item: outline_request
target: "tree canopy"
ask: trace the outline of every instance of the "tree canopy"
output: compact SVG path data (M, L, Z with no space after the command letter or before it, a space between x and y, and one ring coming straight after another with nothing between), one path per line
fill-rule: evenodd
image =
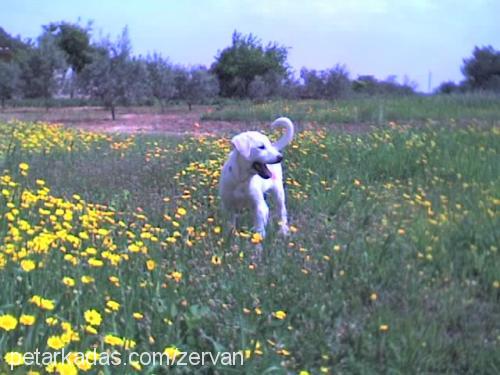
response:
M496 51L493 47L489 46L480 48L476 46L474 49L472 57L464 59L463 63L462 71L466 79L466 83L470 88L487 90L500 91L500 51Z
M232 36L232 45L224 49L217 55L214 63L212 69L219 81L222 96L231 97L235 96L244 97L249 95L250 86L256 77L262 77L259 79L285 79L287 75L288 69L287 61L288 49L275 43L270 43L264 47L259 39L251 34L246 36L235 31Z

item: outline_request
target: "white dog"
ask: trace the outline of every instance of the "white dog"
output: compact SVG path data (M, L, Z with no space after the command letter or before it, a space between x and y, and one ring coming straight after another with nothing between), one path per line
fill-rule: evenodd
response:
M280 151L292 141L294 133L294 125L288 118L282 117L272 122L272 127L284 127L285 131L282 137L276 142L272 144L266 135L256 131L250 131L241 133L233 137L231 141L234 147L222 169L220 184L220 194L223 206L232 216L232 225L236 224L236 215L244 208L253 209L254 229L264 237L269 215L269 209L264 197L266 191L271 191L276 200L279 219L280 233L284 235L288 234L287 212L285 202L281 161L283 157Z

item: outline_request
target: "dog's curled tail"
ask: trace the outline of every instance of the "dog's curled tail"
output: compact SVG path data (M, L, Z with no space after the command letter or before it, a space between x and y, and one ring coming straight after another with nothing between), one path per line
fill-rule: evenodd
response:
M278 150L282 150L284 148L292 141L294 134L294 126L291 120L285 117L280 117L274 121L271 125L272 128L280 127L284 127L284 133L281 138L276 141L274 145Z

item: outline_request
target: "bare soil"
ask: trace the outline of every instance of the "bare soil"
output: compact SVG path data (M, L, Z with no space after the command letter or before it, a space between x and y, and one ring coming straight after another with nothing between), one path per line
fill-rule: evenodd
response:
M210 106L194 106L190 112L186 107L175 106L168 108L163 112L156 108L139 107L129 108L117 108L116 119L112 122L110 112L102 108L96 107L76 107L52 108L47 111L43 108L8 108L0 112L0 120L7 121L15 119L26 121L39 121L59 124L84 130L111 133L136 134L165 134L178 136L183 135L202 135L235 133L246 130L263 129L267 124L256 122L201 120L203 114L215 110ZM370 131L370 126L363 124L333 124L326 127L353 133ZM302 127L315 128L320 127L313 124L303 124Z

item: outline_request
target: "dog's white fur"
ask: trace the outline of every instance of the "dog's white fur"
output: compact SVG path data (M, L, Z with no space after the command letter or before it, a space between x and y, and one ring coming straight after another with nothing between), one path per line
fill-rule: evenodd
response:
M282 167L280 163L282 159L282 155L280 151L292 141L294 133L293 123L287 118L282 117L272 122L272 127L283 127L285 131L281 138L273 145L266 135L256 131L250 131L241 133L233 137L231 141L234 147L222 169L219 189L223 206L231 215L233 227L235 225L237 214L243 209L248 208L253 210L254 229L264 237L266 233L265 229L268 221L269 209L264 198L266 192L271 191L276 200L281 235L288 235L288 222L283 183ZM262 163L268 168L261 168Z

